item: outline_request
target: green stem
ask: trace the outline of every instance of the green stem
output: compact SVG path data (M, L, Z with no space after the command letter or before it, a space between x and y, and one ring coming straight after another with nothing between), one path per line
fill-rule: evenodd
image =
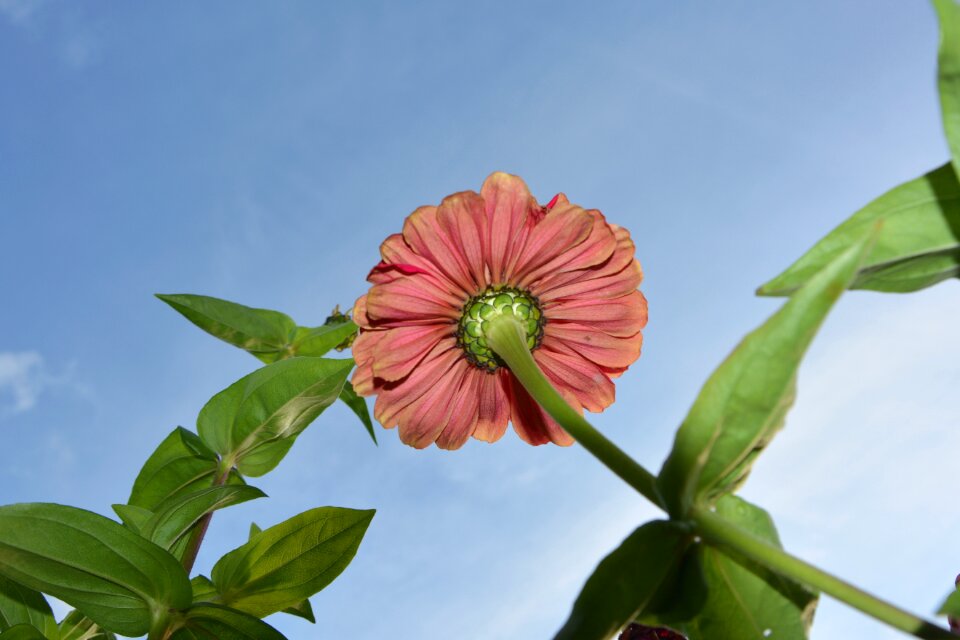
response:
M948 631L878 598L830 574L735 526L713 511L702 507L693 506L689 515L695 524L696 530L705 542L729 550L769 568L778 573L831 596L866 614L895 628L926 640L956 640L957 636Z
M187 574L189 575L195 563L199 550L204 538L213 516L212 511L204 515L197 524L190 538L184 553L182 564ZM221 460L219 467L212 486L221 486L225 484L232 468L232 463Z
M656 486L656 477L609 440L572 409L546 378L533 358L527 346L525 329L514 317L501 316L484 322L483 327L488 345L506 362L511 371L535 400L577 441L615 474L649 500L665 510L664 502Z
M827 594L895 628L925 640L956 640L956 635L876 597L799 559L737 527L710 510L694 506L688 514L697 532L706 543L729 550L769 568L775 572ZM535 400L575 439L608 468L653 503L666 510L653 475L600 433L580 415L570 407L543 374L526 345L525 328L511 316L500 316L486 321L483 328L487 343L509 367L511 371Z

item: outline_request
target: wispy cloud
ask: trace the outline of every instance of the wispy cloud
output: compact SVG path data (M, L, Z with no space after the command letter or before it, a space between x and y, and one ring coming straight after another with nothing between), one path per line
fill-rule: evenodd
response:
M42 0L0 0L0 14L14 24L21 25L27 23L42 4Z
M11 413L21 413L34 407L48 379L44 372L44 366L43 359L40 354L34 351L13 353L9 352L0 352L0 416Z

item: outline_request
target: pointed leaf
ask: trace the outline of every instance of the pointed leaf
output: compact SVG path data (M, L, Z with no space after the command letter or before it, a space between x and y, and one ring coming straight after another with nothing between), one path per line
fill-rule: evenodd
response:
M191 579L191 582L193 603L204 602L214 602L218 596L216 588L212 581L204 575L199 575Z
M112 633L103 629L91 620L78 611L73 610L62 620L59 626L60 630L60 640L116 640L116 636Z
M933 0L938 15L940 28L940 44L938 58L938 80L942 114L946 136L952 154L954 171L960 176L960 4L955 0Z
M223 556L215 565L211 575L224 604L260 617L294 606L324 588L342 572L352 559L375 512L331 507L322 507L305 512L256 535L247 543Z
M59 640L59 631L50 607L43 595L16 582L0 576L0 631L22 624L29 625L37 629L50 640Z
M309 599L305 599L296 605L283 609L282 612L291 615L302 618L314 624L316 623L315 617L310 600Z
M150 510L131 505L123 504L114 504L110 506L120 518L124 525L136 532L140 533L143 526L154 514Z
M266 623L252 616L226 607L210 604L200 604L192 607L185 612L182 622L183 626L172 634L171 640L286 640L282 634Z
M812 279L766 322L746 337L707 380L677 434L673 448L661 471L658 483L672 514L682 516L695 499L705 496L709 498L735 489L748 473L753 460L781 427L786 412L793 400L796 373L803 355L829 311L854 275L872 239L865 236L839 256Z
M733 558L714 548L702 544L699 550L703 576L706 582L705 601L696 618L682 629L692 640L766 640L773 637L782 640L805 640L812 621L818 596L797 584L748 561ZM777 546L781 546L774 524L766 511L734 496L725 496L717 502L717 513L735 525Z
M353 365L353 361L298 357L268 365L241 379L212 398L198 416L198 431L205 442L228 462L233 462L243 475L260 476L274 468L288 451L296 437L337 398Z
M377 444L376 434L371 420L366 402L364 398L357 395L350 381L347 379L341 391L340 398L358 417L370 436L374 443Z
M607 640L634 618L656 597L664 582L677 567L691 537L685 527L677 522L653 521L638 528L616 549L604 558L587 581L576 601L569 618L554 640Z
M296 335L292 349L293 354L300 356L309 356L314 357L324 355L346 341L359 331L357 325L348 319L347 321L337 324L324 325L312 328L298 327L296 331Z
M41 631L29 624L18 624L8 629L0 634L0 639L5 640L48 640Z
M164 301L201 329L228 343L245 350L267 363L273 362L289 354L298 327L289 316L277 311L253 308L213 297L188 294L157 294L158 298Z
M189 581L180 564L168 553L117 522L86 510L55 504L32 503L0 506L0 574L35 590L47 593L70 604L101 626L122 635L137 636L145 634L150 628L154 613L187 606L191 595Z
M159 506L156 513L140 528L141 535L163 548L171 550L174 544L184 537L203 516L215 510L265 496L261 490L248 485L227 485L210 487L185 494L174 496Z
M960 272L960 183L951 165L947 164L921 177L901 185L881 196L856 213L832 231L785 271L758 289L758 295L788 295L863 237L878 221L883 223L876 242L849 288L894 292L907 292L919 290L956 275Z
M196 434L182 427L177 427L157 448L143 466L134 484L128 503L131 505L153 511L163 502L174 496L212 486L213 480L218 468L218 455L204 444Z

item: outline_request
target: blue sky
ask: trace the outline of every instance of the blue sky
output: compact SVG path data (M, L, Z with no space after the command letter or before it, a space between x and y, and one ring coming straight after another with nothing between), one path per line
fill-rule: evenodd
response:
M741 337L781 304L751 293L845 217L879 193L946 160L934 83L937 34L932 9L923 2L871 1L783 3L526 2L136 3L0 0L0 424L6 455L0 471L0 502L56 501L109 513L109 504L123 501L144 458L176 424L191 427L206 399L255 367L255 360L203 334L151 296L155 292L201 293L286 311L303 324L320 323L335 303L347 306L362 292L379 244L415 207L479 184L494 169L520 174L543 201L560 191L633 231L651 309L642 359L618 382L618 402L594 423L651 469L657 470L700 383ZM345 410L334 406L304 434L277 471L255 483L272 497L219 512L197 565L206 572L220 554L243 542L251 519L265 527L320 504L379 509L357 558L340 579L313 599L318 626L280 615L269 620L291 638L378 638L547 638L561 625L580 586L602 555L655 512L578 448L528 447L511 434L492 447L475 441L458 452L414 451L383 430L376 448ZM742 493L772 511L788 549L917 612L931 614L960 570L955 483L960 345L956 337L959 286L953 281L909 297L854 292L841 300L801 371L798 404ZM825 599L811 637L879 639L902 637Z

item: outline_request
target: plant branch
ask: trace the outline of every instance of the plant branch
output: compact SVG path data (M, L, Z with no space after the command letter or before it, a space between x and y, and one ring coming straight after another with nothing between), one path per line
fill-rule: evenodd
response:
M188 576L192 570L204 538L213 516L213 510L203 516L197 523L196 527L192 533L184 553L182 564ZM221 460L212 486L217 487L225 484L231 471L232 465Z

